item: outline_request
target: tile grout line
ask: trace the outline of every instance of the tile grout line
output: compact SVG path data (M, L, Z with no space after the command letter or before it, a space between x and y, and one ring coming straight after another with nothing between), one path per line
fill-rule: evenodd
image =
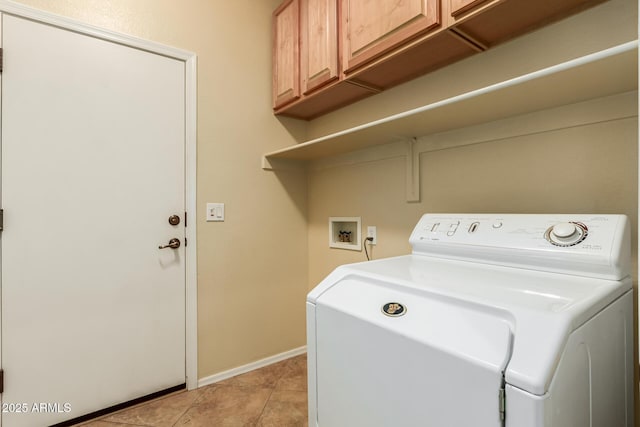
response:
M199 405L198 401L199 403L200 399L202 399L204 391L204 389L209 388L215 389L218 388L216 385L209 385L195 390L199 390L198 395L194 400L180 415L172 425L171 427L177 427L179 423L186 414L190 410Z
M195 402L197 401L199 397L196 400L187 407L182 412L177 418L175 422L173 423L171 427L176 427L180 421L186 414L187 412L193 408L196 404Z
M291 359L288 359L284 369L282 371L279 376L277 380L271 388L269 396L266 400L261 412L259 416L257 417L256 422L256 426L259 424L264 414L266 408L269 403L272 396L282 378L285 374L286 370L292 362L293 358L289 358Z
M256 426L259 424L264 414L266 408L272 396L275 389L275 387L274 387L272 388L271 388L269 396L266 400L262 409L259 416L257 417L256 422Z

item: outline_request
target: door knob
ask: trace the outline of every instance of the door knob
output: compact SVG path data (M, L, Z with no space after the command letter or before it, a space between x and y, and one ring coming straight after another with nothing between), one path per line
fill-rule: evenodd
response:
M180 240L177 238L172 238L167 245L162 246L162 245L157 248L161 249L170 248L175 249L179 248L181 244Z

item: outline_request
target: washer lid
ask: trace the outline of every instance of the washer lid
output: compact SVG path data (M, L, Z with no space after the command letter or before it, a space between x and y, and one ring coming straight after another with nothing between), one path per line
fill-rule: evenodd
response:
M376 327L385 329L428 347L464 361L479 368L492 371L501 376L510 357L512 336L511 332L513 320L508 312L501 310L469 302L463 302L443 295L428 295L424 293L388 286L388 283L361 277L351 276L341 280L321 295L316 301L316 305L331 308Z
M424 342L433 342L457 354L472 358L485 358L490 366L504 366L500 354L511 354L505 373L507 383L539 396L547 392L569 334L612 302L631 289L631 280L615 281L461 261L435 258L419 255L408 255L399 257L343 266L336 269L308 295L308 302L331 304L343 310L376 322L384 322L379 315L380 307L370 307L387 302L399 302L406 305L407 315L416 310L405 300L428 301L433 303L419 304L420 310L440 308L425 315L442 333L421 328L421 324L390 323L397 326L398 333L408 334ZM500 340L500 324L510 328L513 339L512 349ZM345 283L369 283L338 302L343 285L346 292L354 286ZM473 341L477 339L497 348L497 353L486 352ZM473 324L485 320L482 330L476 331ZM468 339L468 343L456 341L456 334ZM384 294L382 299L370 300Z
M509 358L511 338L509 321L498 311L473 304L461 304L446 298L428 297L423 294L403 291L380 282L352 276L346 277L318 298L312 312L315 342L314 355L315 365L310 372L317 375L316 394L318 425L339 426L415 426L427 424L437 426L471 426L498 427L502 425L500 391L504 381L502 373Z

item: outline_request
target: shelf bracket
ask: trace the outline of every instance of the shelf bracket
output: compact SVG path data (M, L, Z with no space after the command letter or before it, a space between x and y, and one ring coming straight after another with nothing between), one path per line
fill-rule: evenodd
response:
M408 203L416 202L420 202L420 161L419 156L420 154L416 148L417 139L415 137L405 142L406 155L406 198Z
M263 156L262 159L262 164L261 166L263 170L274 170L275 168L274 160L266 156Z
M306 162L305 161L290 159L283 159L263 156L261 166L263 170L279 171L294 171L303 170L305 166Z

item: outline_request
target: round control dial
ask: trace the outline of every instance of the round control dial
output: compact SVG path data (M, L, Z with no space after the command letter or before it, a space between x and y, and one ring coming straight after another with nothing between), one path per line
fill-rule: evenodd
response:
M586 225L578 222L564 222L562 223L558 223L546 230L545 237L550 243L557 246L566 247L575 245L581 242L586 238L588 231Z

